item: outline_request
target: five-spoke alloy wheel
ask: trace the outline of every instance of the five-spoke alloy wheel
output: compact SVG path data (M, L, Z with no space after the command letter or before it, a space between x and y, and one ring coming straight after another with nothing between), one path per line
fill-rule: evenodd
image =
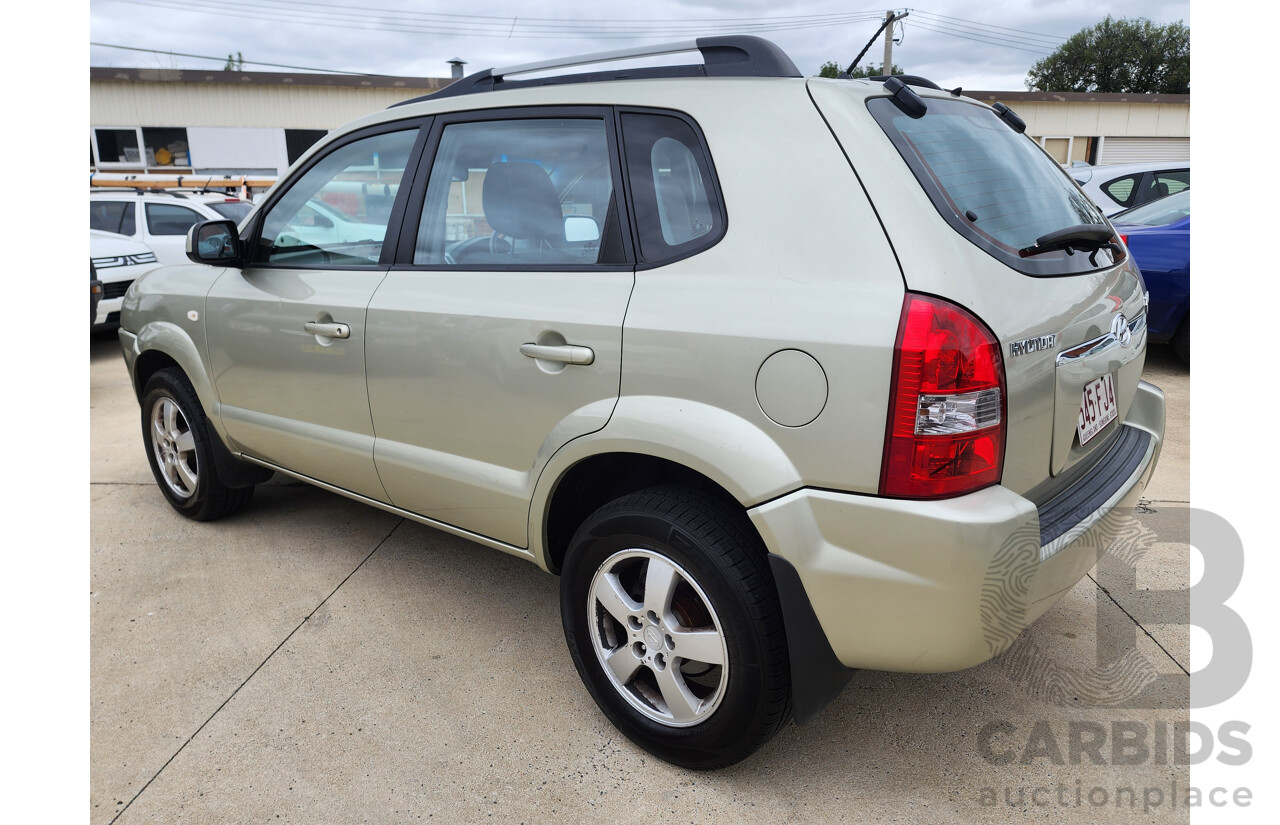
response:
M181 499L188 499L195 494L199 477L200 467L195 448L195 440L189 423L175 400L162 396L152 407L151 426L153 457L160 470L161 480L171 494Z
M686 570L663 556L650 550L636 548L620 551L606 560L595 575L586 605L594 652L616 690L640 713L656 721L675 727L695 725L715 712L723 697L729 665L725 638L718 619L705 594Z
M252 498L254 487L228 488L219 477L213 454L213 440L219 436L213 432L195 391L184 373L175 367L157 370L146 382L142 400L142 428L147 457L159 488L174 509L192 519L206 521L232 514L247 505Z
M738 506L712 494L676 487L660 487L624 496L598 509L577 530L566 554L561 584L562 618L569 647L583 681L604 713L632 741L665 760L690 768L711 769L739 762L769 740L789 717L789 665L784 630L765 549Z

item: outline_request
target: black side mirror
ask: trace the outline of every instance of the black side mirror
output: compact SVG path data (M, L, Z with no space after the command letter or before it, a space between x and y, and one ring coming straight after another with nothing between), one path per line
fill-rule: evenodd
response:
M242 267L244 263L242 245L239 237L236 223L230 220L213 220L196 223L188 231L186 247L186 254L189 259L196 263L235 267Z

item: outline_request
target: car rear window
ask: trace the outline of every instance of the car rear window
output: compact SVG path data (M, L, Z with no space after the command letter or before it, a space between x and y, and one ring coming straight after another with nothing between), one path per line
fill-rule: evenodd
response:
M1014 131L985 106L929 97L927 114L915 119L902 112L890 98L872 98L867 106L904 158L940 213L955 229L985 251L1021 272L1039 276L1063 275L1095 270L1087 255L1050 252L1024 258L1018 253L1048 233L1083 224L1107 226L1103 214L1074 184L1063 169L1028 137ZM1099 255L1098 264L1111 263L1109 251Z

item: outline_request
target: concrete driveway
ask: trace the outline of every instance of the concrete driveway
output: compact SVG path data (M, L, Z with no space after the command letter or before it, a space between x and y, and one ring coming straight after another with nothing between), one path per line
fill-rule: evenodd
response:
M1169 419L1162 462L1117 559L1101 564L1001 657L968 671L932 676L859 671L842 695L807 727L790 726L747 762L715 773L693 773L657 761L615 732L578 681L560 630L557 579L511 557L302 484L277 479L259 488L251 509L222 523L198 524L175 515L155 487L142 451L138 408L114 340L91 344L91 823L389 822L1000 822L1022 818L1063 822L1185 822L1188 769L1169 755L1188 708L1189 632L1179 611L1188 583L1188 373L1161 347L1149 355L1147 377L1168 393Z

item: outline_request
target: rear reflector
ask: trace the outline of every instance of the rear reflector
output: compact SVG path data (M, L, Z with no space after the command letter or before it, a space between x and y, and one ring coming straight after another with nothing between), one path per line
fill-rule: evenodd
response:
M1005 437L1004 416L1004 373L998 341L984 325L964 309L936 297L908 294L905 300L895 349L891 404L880 486L881 495L903 498L941 498L957 496L1000 482Z

